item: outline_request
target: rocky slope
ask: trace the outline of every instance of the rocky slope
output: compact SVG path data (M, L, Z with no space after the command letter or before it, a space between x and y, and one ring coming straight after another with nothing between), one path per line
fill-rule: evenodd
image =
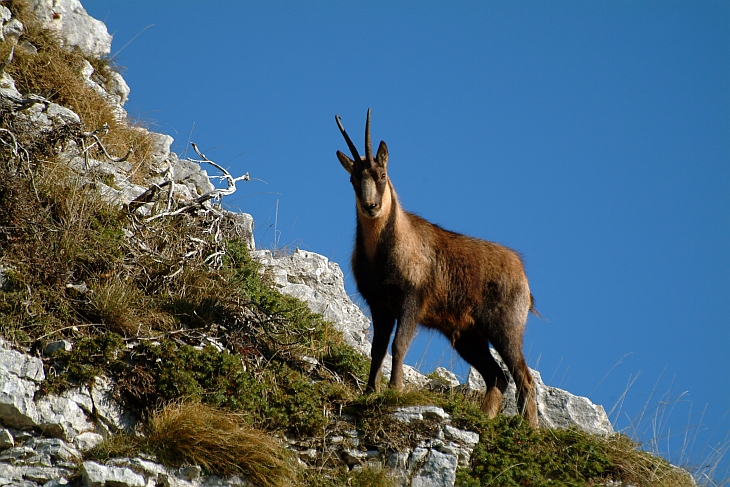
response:
M46 379L42 360L12 348L0 340L0 485L45 486L67 485L69 479L86 486L133 486L252 485L240 477L223 478L204 474L198 466L170 470L149 457L117 458L103 464L84 460L84 453L119 431L133 431L136 418L112 397L110 381L99 376L91 386L78 387L56 396L37 394ZM365 450L352 420L343 415L342 422L351 424L344 434L328 437L324 448L354 468L370 464L385 465L399 484L415 487L454 485L457 467L468 465L471 453L479 439L478 433L457 429L444 409L432 406L401 407L391 414L394 420L407 425L415 421L430 421L430 436L422 436L414 447L394 452L384 448ZM164 184L172 185L174 197L180 202L198 202L202 207L219 194L200 165L170 153L171 137L148 132L152 176L144 181L135 180L132 166L122 158L92 159L79 145L67 144L59 149L59 157L81 177L92 176L101 196L113 204L130 206L144 214L147 194ZM366 356L371 352L368 338L369 320L347 295L340 266L319 254L298 250L288 255L273 255L268 249L251 252L281 293L299 298L341 331L347 344ZM60 34L66 47L77 47L96 58L109 54L111 39L103 23L89 17L77 0L33 0L36 16ZM537 371L532 371L537 383L540 427L553 428L577 427L589 433L606 436L614 433L603 407L561 389L545 385ZM40 137L80 122L75 112L37 95L21 95L8 73L0 73L0 109L13 120L14 127L24 127L26 133ZM485 385L474 369L462 385L450 371L440 369L429 378L408 366L405 380L410 387L444 390L481 391ZM130 89L118 73L101 84L90 63L81 71L86 83L108 101L120 118ZM23 25L0 3L0 42L18 49L34 49L22 40ZM251 250L255 249L252 218L245 214L227 214L228 232L244 239ZM288 445L302 459L314 454L311 440L291 440ZM515 415L514 386L512 382L503 404L504 414ZM48 345L52 348L72 349L73 343L59 341ZM0 293L4 284L3 267L0 260ZM97 177L104 174L103 184Z

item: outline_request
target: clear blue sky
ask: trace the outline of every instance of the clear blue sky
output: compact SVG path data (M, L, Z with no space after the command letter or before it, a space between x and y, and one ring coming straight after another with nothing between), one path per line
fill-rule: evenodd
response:
M539 311L549 320L529 319L524 350L546 381L611 408L627 393L614 423L622 429L646 410L638 436L647 443L654 437L675 462L697 464L711 452L707 447L728 442L730 415L730 3L665 1L496 2L192 2L85 0L88 13L106 22L114 38L113 50L132 90L126 109L176 139L173 149L182 154L189 139L236 176L246 172L267 182L244 183L226 204L254 215L259 247L296 246L326 255L348 271L355 223L353 192L334 152L347 149L333 120L336 112L360 145L368 106L373 109L372 140L388 142L390 175L405 208L452 230L501 243L522 252ZM439 337L422 331L407 358L426 372L442 364L462 375L465 370ZM720 479L728 476L726 460Z

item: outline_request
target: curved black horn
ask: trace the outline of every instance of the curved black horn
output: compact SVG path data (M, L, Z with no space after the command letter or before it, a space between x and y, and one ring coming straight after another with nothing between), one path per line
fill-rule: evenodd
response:
M339 115L335 116L338 127L346 141L349 148L354 158L354 161L358 164L360 163L361 159L356 147L346 132L343 126Z
M370 163L374 162L372 151L372 147L370 133L370 120L371 110L372 109L368 108L366 124L365 137L365 154L366 160Z

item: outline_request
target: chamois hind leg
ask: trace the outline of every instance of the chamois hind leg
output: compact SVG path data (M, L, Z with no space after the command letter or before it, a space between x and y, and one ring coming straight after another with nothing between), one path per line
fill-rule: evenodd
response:
M506 374L492 356L489 350L489 344L486 338L479 332L462 332L459 338L455 340L454 347L464 360L474 367L484 379L487 388L481 409L490 418L494 418L500 411L503 394L508 385Z
M520 325L510 330L518 330L518 333L513 332L510 336L509 332L495 338L492 342L500 356L505 363L516 384L517 404L518 410L532 428L538 428L538 419L536 397L536 387L532 376L527 366L522 350L522 335L523 325Z
M367 388L368 391L372 391L379 392L382 372L382 364L386 354L388 345L395 322L395 318L380 314L373 313L373 327L374 331L371 352L371 363Z

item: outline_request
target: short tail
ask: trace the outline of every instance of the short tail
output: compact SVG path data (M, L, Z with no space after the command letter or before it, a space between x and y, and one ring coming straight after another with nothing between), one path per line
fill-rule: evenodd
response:
M530 305L529 312L530 312L537 317L546 320L544 316L539 313L535 307L535 300L534 296L530 293Z

